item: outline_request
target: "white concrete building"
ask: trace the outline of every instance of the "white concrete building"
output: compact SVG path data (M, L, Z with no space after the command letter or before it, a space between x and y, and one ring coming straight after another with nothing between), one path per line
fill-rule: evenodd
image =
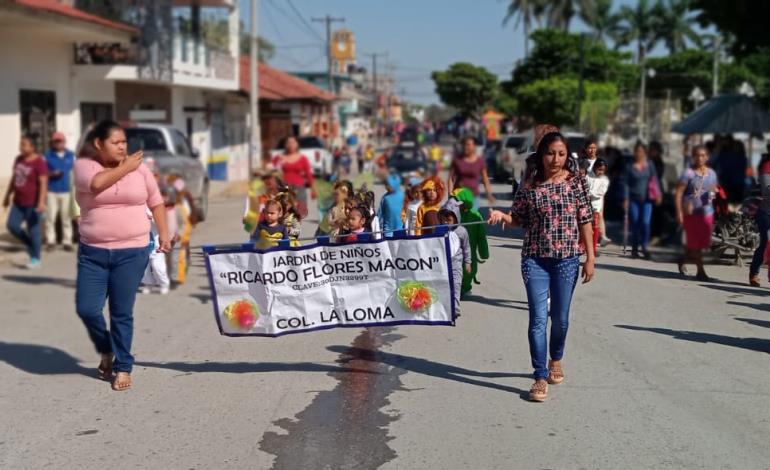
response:
M239 86L239 57L238 6L234 0L204 0L106 1L121 15L114 22L73 8L73 0L8 0L0 2L0 83L0 179L8 177L21 133L37 133L44 149L51 132L58 130L66 134L73 148L89 124L104 118L112 118L122 122L158 122L172 124L187 135L203 162L229 160L230 180L247 178L247 137L245 116L227 108ZM227 33L218 46L206 43L201 34L201 12L203 8L216 13L226 25Z

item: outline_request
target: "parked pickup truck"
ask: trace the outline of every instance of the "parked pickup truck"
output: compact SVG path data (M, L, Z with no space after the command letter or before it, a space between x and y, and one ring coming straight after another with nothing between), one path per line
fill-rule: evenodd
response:
M334 163L332 154L326 148L322 139L314 136L306 136L297 138L300 150L300 154L304 155L308 160L315 176L326 177L332 173ZM270 160L273 161L277 157L284 153L285 145L285 138L280 141L275 149L270 152Z
M186 136L181 132L172 126L155 124L137 123L125 128L129 154L140 150L144 151L144 159L153 157L162 175L179 174L185 181L187 189L192 194L198 213L198 219L202 221L206 219L208 207L209 180L205 169L199 158L198 152L192 149Z

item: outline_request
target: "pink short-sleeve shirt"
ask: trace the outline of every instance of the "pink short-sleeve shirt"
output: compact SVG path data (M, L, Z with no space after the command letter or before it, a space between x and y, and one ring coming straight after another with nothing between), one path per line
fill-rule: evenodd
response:
M81 242L87 245L107 249L141 248L149 245L150 222L145 208L152 208L164 203L156 182L151 172L145 165L141 165L138 169L126 175L113 185L95 195L91 189L91 183L95 175L106 169L98 162L87 158L79 158L74 165L76 199L81 209L80 234Z

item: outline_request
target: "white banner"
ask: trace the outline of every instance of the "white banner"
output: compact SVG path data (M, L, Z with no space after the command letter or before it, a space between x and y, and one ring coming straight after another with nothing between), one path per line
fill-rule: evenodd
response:
M405 324L454 325L453 283L448 239L445 235L420 238L389 239L348 244L315 245L258 252L247 247L240 249L204 247L216 319L221 333L228 336L274 336L338 327L358 327Z

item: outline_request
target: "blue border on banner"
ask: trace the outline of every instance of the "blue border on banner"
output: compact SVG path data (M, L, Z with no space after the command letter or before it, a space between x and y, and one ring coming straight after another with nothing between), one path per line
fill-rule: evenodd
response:
M256 249L253 243L245 243L237 247L230 245L221 248L215 245L205 245L201 247L204 257L214 313L220 335L228 337L264 337L275 338L288 335L340 328L364 328L382 326L417 325L436 326L455 326L456 312L454 298L455 294L448 233L448 228L438 227L433 235L411 236L406 235L372 240L343 243L323 243L319 242L297 247L278 247L265 250ZM209 255L220 254L249 253L264 253L278 251L289 251L294 252L312 249L325 246L348 246L377 244L397 240L414 240L444 237L445 251L447 261L450 289L451 321L437 321L403 320L387 322L327 325L299 330L287 331L273 334L263 333L229 333L224 331L219 313L218 298L215 290Z

